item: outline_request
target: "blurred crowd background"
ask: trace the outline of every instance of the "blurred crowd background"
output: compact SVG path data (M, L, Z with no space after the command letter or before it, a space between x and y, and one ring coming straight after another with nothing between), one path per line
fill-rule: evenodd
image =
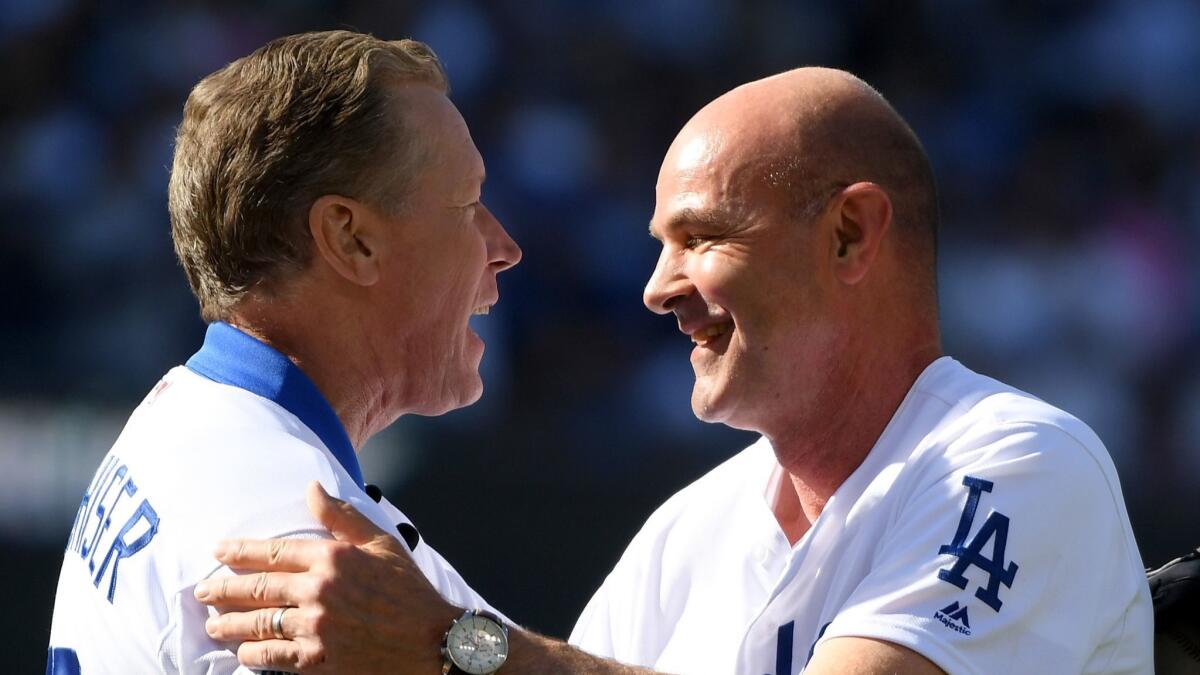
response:
M249 4L0 0L0 288L0 564L6 588L0 631L18 650L12 672L40 672L61 553L81 492L132 408L165 370L187 359L202 340L203 326L171 249L165 198L173 135L187 92L203 76L281 34L342 27L431 43L448 68L454 95L489 166L484 199L525 249L524 263L501 279L502 302L477 325L487 341L484 400L475 407L435 419L405 418L363 451L365 471L484 595L525 625L562 636L642 520L665 497L752 440L746 434L701 424L690 415L690 344L673 323L642 308L640 291L658 252L646 233L658 164L674 133L701 105L737 84L806 63L848 68L878 87L914 126L932 157L944 200L940 258L942 312L946 349L970 367L1021 387L1078 415L1097 430L1115 458L1146 564L1157 564L1200 543L1200 355L1200 276L1195 267L1200 227L1200 5L1193 0L812 0L591 0L386 2L289 0Z

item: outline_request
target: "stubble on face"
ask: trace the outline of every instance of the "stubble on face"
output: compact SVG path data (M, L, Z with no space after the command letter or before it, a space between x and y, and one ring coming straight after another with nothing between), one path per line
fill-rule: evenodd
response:
M668 152L659 177L655 221L666 247L677 246L696 229L703 242L680 253L680 275L688 280L692 292L675 300L672 307L682 327L697 316L724 317L733 323L727 337L710 345L701 344L693 349L691 361L696 378L691 398L693 412L703 421L762 431L774 420L789 417L806 394L825 389L820 380L837 338L823 314L829 310L820 280L825 243L814 223L819 211L803 214L796 206L799 187L796 183L797 147L791 131L789 117L778 99L760 96L752 89L706 107L686 126ZM717 226L701 222L688 212L711 215ZM683 234L676 234L673 222L683 219ZM781 166L793 174L782 177Z
M936 200L926 160L912 132L876 91L847 73L807 67L737 88L702 109L676 137L660 172L652 234L663 240L663 251L646 290L646 305L658 313L676 312L683 328L689 313L727 312L736 325L726 350L694 353L693 410L700 419L759 432L769 439L783 467L826 498L865 457L920 372L940 354L931 274L932 244L908 239L922 233L910 229L899 242L896 228L872 218L891 216L854 210L865 202L850 202L857 182L884 189L911 226L936 226ZM684 196L692 209L717 213L735 210L748 214L734 229L739 246L731 246L724 230L713 244L687 247L671 227ZM721 136L719 151L699 151L703 134ZM865 216L877 239L864 239L858 218Z

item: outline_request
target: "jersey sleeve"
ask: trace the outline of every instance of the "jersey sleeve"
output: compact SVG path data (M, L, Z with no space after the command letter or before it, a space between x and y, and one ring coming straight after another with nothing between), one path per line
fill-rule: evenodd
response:
M237 658L237 643L219 642L208 636L205 627L207 619L218 614L216 609L203 604L194 598L195 583L178 590L171 599L169 613L171 620L162 633L159 651L162 672L201 675L250 675L255 672L240 665ZM281 534L274 537L284 539L330 539L330 535L322 529L310 529ZM234 575L234 571L225 566L214 566L212 573L197 581Z
M662 652L670 628L662 605L671 603L664 597L662 564L669 525L678 507L678 498L672 498L656 511L632 540L616 565L584 608L568 640L570 644L593 654L625 663L646 665L655 663Z
M218 613L216 609L198 602L193 595L195 582L177 591L172 599L170 613L172 619L163 634L159 651L164 672L194 673L198 675L248 675L253 672L239 665L236 655L238 644L215 641L206 634L205 621ZM436 589L451 603L465 608L490 610L511 626L515 624L476 593L444 558L423 540L412 553L415 562ZM236 536L254 538L303 539L330 539L331 535L313 521L306 508L299 501L283 507L275 514L253 514L253 523L287 523L291 529L279 532L248 522L231 527ZM390 532L395 530L387 519L387 512L353 494L340 494L341 498L346 499L379 526ZM230 568L217 565L214 559L211 572L196 580L219 578L235 574Z
M1102 448L1097 455L1065 430L1041 422L997 426L954 443L921 468L901 506L893 512L887 535L876 545L870 573L862 580L816 644L842 636L870 637L902 645L920 653L950 673L1037 672L1082 672L1086 662L1095 663L1097 644L1110 660L1145 628L1129 618L1144 581L1125 527L1119 487Z
M596 655L608 658L614 658L616 641L613 633L617 627L612 620L613 600L610 588L610 580L606 580L588 602L577 621L568 641L572 645Z
M465 609L484 609L494 614L511 627L518 625L502 612L494 607L469 585L451 564L439 553L423 540L412 553L415 561L430 582L449 603Z
M656 625L645 620L650 607L636 603L637 599L657 597L657 591L647 586L643 571L637 563L623 558L584 608L568 640L570 644L594 655L632 664L653 664L662 649Z

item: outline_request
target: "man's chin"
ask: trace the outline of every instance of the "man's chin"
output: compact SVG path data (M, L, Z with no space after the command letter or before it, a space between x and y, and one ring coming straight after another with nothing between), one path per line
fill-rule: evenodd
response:
M721 398L710 391L702 390L697 386L692 395L691 404L694 415L701 421L708 423L725 423L727 414Z
M457 398L453 409L470 406L479 401L483 394L484 390L484 386L481 377L477 371L473 371L470 375L465 378L462 385L456 392Z
M447 391L437 400L428 402L415 412L419 415L428 417L439 416L474 404L481 398L484 389L481 377L475 372L469 376L462 378L458 385Z
M693 392L691 403L693 412L697 419L705 423L720 424L736 429L752 431L759 431L758 426L752 416L746 413L752 412L744 406L738 406L744 401L737 398L733 393L726 390L716 391L697 387Z

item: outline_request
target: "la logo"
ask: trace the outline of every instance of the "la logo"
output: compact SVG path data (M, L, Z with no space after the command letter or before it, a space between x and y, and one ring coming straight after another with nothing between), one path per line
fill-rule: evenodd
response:
M977 567L988 575L987 586L979 586L974 595L998 613L1003 603L999 597L1000 584L1010 589L1019 566L1014 562L1005 563L1005 554L1010 518L994 510L968 544L966 540L974 521L981 494L985 492L992 492L993 482L973 477L965 476L962 483L969 488L969 494L957 530L951 543L940 547L939 554L949 554L958 559L950 568L938 570L938 578L962 589L967 588L968 580L962 573L972 566ZM986 557L982 551L989 541L993 541L991 558Z

